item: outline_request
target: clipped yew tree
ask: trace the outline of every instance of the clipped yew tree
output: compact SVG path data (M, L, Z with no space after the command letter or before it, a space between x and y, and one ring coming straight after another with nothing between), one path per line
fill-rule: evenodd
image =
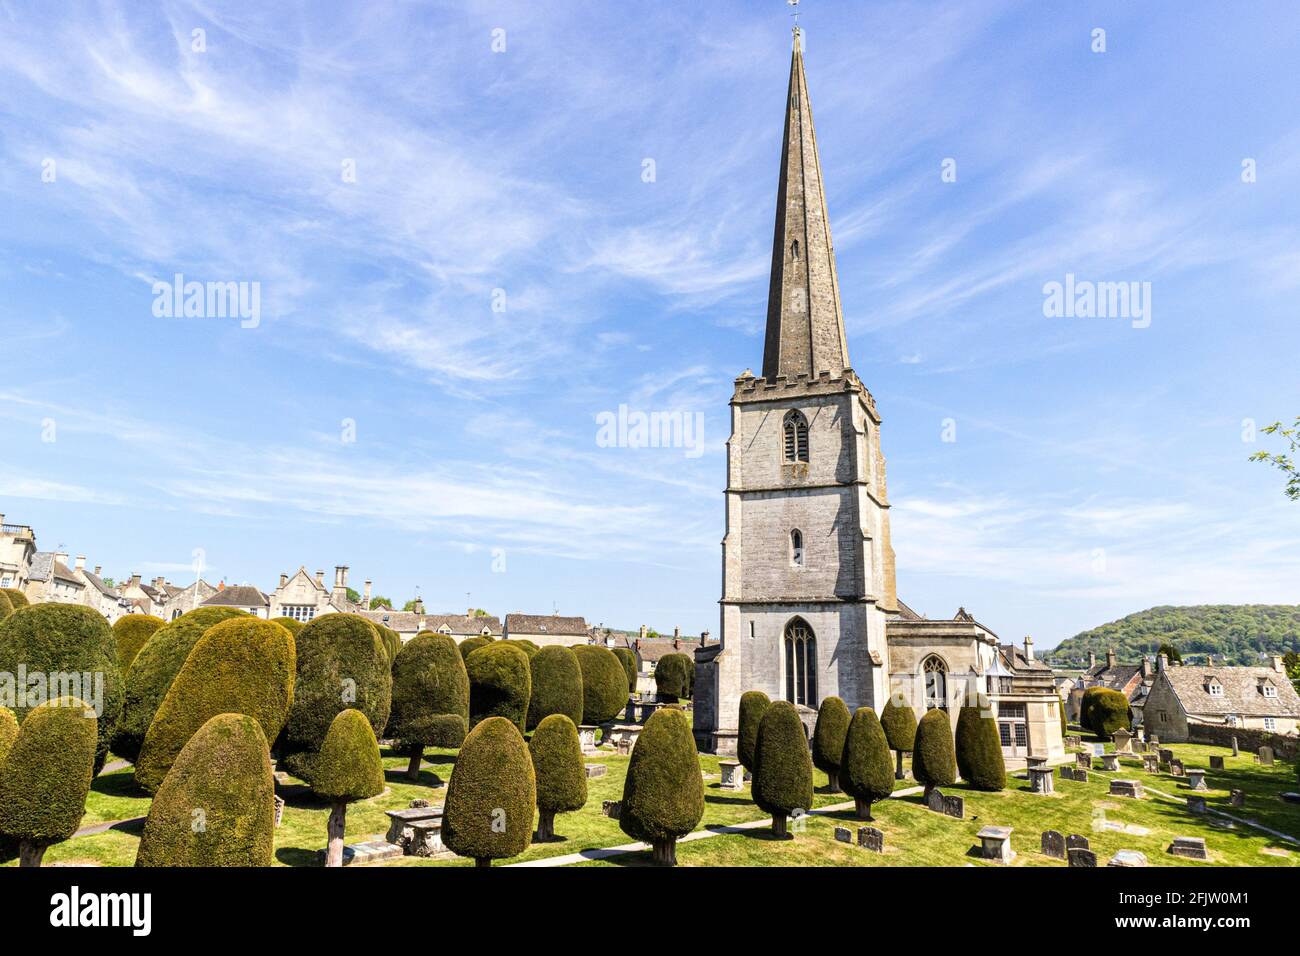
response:
M123 708L124 683L118 665L117 644L111 628L99 613L86 606L58 603L42 603L20 608L0 623L0 672L16 676L22 666L28 675L91 674L91 686L80 687L80 696L92 705L98 717L94 773L102 769ZM16 700L15 714L21 725L31 710ZM71 692L71 687L47 687L47 694ZM102 674L102 693L98 685Z
M832 696L824 699L819 707L812 740L812 758L814 765L829 776L829 793L840 792L839 771L844 749L845 740L852 717L846 705L840 697Z
M482 647L492 643L491 639L483 636L477 636L464 639L459 643L458 648L463 659L467 659L470 653Z
M583 691L582 672L577 656L571 648L554 645L539 649L530 659L531 689L527 715L527 730L537 728L550 715L564 715L576 726L583 721Z
M535 840L546 843L555 839L554 820L556 814L579 810L585 805L587 798L586 771L576 724L568 715L555 713L547 716L538 724L530 739L528 747L535 775L538 818Z
M1127 698L1124 694L1114 689L1102 687L1090 687L1084 692L1081 704L1081 725L1099 737L1105 739L1111 738L1115 731L1122 728L1129 729L1132 719L1132 711Z
M368 620L352 614L332 613L315 618L296 637L296 672L291 709L280 736L279 746L284 768L311 784L315 759L336 716L346 709L358 709L373 727L386 727L391 711L392 676L387 654L378 632Z
M274 782L267 738L259 721L242 713L217 714L206 721L184 746L161 783L149 809L136 858L137 867L264 867L273 864L274 836Z
M516 646L514 641L499 641L482 647L472 653L465 661L470 684L470 725L474 726L487 718L497 716L504 717L514 723L521 733L525 732L532 687L530 662L526 652Z
M276 740L292 705L296 668L295 640L285 629L274 623L245 614L216 624L204 633L185 661L150 726L135 765L135 782L147 792L154 793L191 737L218 714L244 714L258 721L267 740Z
M537 796L534 769L528 748L515 723L505 717L493 716L476 725L465 739L452 772L444 805L443 842L456 854L474 859L478 867L489 867L493 859L510 858L523 852L530 846Z
M519 638L520 639L512 639L511 643L523 650L530 658L540 650L539 646L531 640Z
M890 695L879 718L889 746L896 754L896 779L904 779L905 775L903 764L904 754L912 751L917 727L915 712L906 700L897 695Z
M659 709L647 721L634 746L626 774L619 818L620 829L634 839L651 843L654 863L667 866L676 865L676 841L699 825L704 813L704 790L697 749L689 721L683 711L675 709Z
M379 634L391 667L402 646L401 636L395 631L380 623L371 622Z
M627 676L629 694L635 693L637 685L638 673L638 666L636 656L631 649L624 647L615 647L610 649L622 665Z
M755 803L763 810L772 815L772 832L778 838L788 838L787 817L796 811L806 811L811 808L813 799L813 769L807 741L802 722L794 705L787 701L776 701L769 706L760 723L756 745L757 768L753 773L752 793Z
M163 627L166 623L163 619L152 615L142 614L127 614L118 619L112 626L118 649L119 668L124 675L141 649L159 628Z
M331 809L327 823L328 840L325 866L342 867L347 805L376 796L384 791L384 771L376 738L372 726L361 711L347 708L333 719L315 763L311 787L317 796L330 803Z
M993 792L1003 790L1006 784L1006 772L998 730L989 705L983 701L983 706L964 706L960 709L955 734L956 761L960 777L976 790Z
M14 610L31 605L30 601L21 590L14 588L0 588L0 590L8 599Z
M890 797L893 788L894 774L888 741L880 720L872 708L864 707L856 710L849 724L840 763L840 783L846 793L854 798L856 815L860 820L871 820L871 803Z
M407 778L417 781L425 747L459 748L464 740L469 716L470 686L466 667L453 639L446 635L426 631L419 634L400 649L394 662L392 672L392 707L387 732L397 740L399 752L410 755Z
M928 711L917 725L912 756L912 771L915 780L924 786L926 795L936 787L949 786L955 782L957 771L953 737L947 711L941 708L935 708Z
M660 699L671 701L690 698L693 690L694 672L694 661L689 655L678 653L665 654L658 662L654 672L657 692Z
M772 703L765 693L753 689L742 694L739 704L737 758L744 768L752 774L756 767L756 749L758 730L763 716Z
M209 627L228 619L247 616L246 612L230 607L199 607L160 627L139 651L126 675L125 695L121 718L112 739L113 754L135 763L148 730L172 683L192 649Z
M0 590L0 621L11 615L15 609L6 592Z
M5 758L19 732L19 725L14 712L6 707L0 706L0 767L3 767Z
M295 636L306 626L304 622L298 620L287 616L280 616L271 620L280 625L288 630L290 634Z
M64 697L39 705L26 715L0 769L0 835L18 843L20 867L39 867L47 848L74 835L84 814L86 799L95 774L98 722L87 704L76 698ZM69 605L33 605L37 607L73 607Z
M615 655L606 647L595 645L576 645L572 650L577 656L582 675L583 695L583 724L597 725L613 720L625 711L629 696L625 671Z

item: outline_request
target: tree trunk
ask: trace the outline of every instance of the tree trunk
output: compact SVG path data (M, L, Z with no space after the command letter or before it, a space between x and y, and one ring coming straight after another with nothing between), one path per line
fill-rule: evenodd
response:
M841 792L838 777L838 770L828 771L828 792L833 793L837 793Z
M475 863L475 868L491 868L492 864L491 858L476 858Z
M871 801L860 798L855 798L855 810L857 819L867 821L871 820Z
M342 867L347 803L336 803L331 808L327 823L328 844L327 848L326 867Z
M536 838L538 842L549 842L555 840L554 829L554 811L539 810L538 819L537 834Z
M27 840L22 840L19 845L19 867L41 867L43 856L47 848L47 845L39 845Z
M900 750L896 752L897 754L897 766L895 779L900 780L905 779L905 776L903 766L903 760L904 752Z
M671 867L676 865L676 839L653 843L652 845L653 849L652 857L654 862L658 865Z
M931 793L935 788L935 785L927 783L924 787L923 797L923 801L928 802L928 799Z
M418 782L423 753L423 747L416 747L409 762L406 775L409 780Z
M773 815L772 822L772 830L775 837L779 839L785 839L790 837L787 826L787 816L783 813L778 813Z

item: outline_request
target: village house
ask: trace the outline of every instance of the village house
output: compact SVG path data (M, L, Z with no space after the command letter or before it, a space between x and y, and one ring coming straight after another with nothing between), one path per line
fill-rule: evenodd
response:
M1238 728L1290 735L1300 730L1300 699L1287 676L1281 657L1273 656L1269 667L1169 665L1163 654L1157 660L1156 672L1145 706L1145 728L1147 735L1157 735L1162 742L1188 742L1196 726Z
M458 643L470 637L487 637L493 639L501 638L503 632L500 619L493 615L478 615L475 609L469 609L465 615L447 614L434 614L426 616L420 629L452 637Z
M281 573L278 584L269 597L269 618L286 617L306 623L319 615L329 613L359 613L369 602L370 582L366 582L366 597L362 605L355 604L348 599L347 590L348 566L335 566L334 586L328 589L324 583L324 570L317 570L314 576L308 574L303 565L292 575Z
M201 607L227 607L243 611L256 617L267 619L269 615L270 599L255 586L243 585L225 586L223 582L213 594L202 602Z
M32 604L46 602L76 604L84 603L83 595L86 585L67 565L68 555L64 553L44 552L37 551L32 556L27 580L23 588L24 594Z
M1104 663L1099 664L1094 652L1089 652L1089 667L1074 682L1066 699L1066 710L1068 721L1078 722L1084 692L1091 687L1105 687L1123 693L1134 709L1134 724L1141 725L1140 719L1145 699L1155 672L1149 660L1145 656L1138 664L1120 664L1114 648L1109 648Z
M24 589L29 577L31 563L36 551L36 540L32 528L26 525L8 524L4 522L5 515L0 514L0 588Z
M506 615L503 633L504 640L526 638L539 646L585 644L590 642L589 628L583 616L535 615L512 613Z
M73 572L85 586L82 592L84 603L104 616L107 622L111 625L124 615L131 613L131 603L123 598L117 588L109 586L101 576L102 567L96 566L92 572L85 569L86 557L78 555L75 561Z

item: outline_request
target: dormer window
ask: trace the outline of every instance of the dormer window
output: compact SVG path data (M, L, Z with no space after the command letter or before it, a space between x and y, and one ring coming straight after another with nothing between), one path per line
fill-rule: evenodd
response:
M803 566L804 562L804 554L802 536L801 532L796 529L791 531L790 535L791 553L791 563L795 566Z
M799 410L792 410L786 414L783 423L783 440L784 462L789 463L808 463L809 456L808 423L804 415Z
M1211 677L1206 686L1209 696L1218 698L1223 696L1223 686L1215 679Z
M1263 695L1267 698L1277 698L1278 694L1277 687L1270 683L1265 682L1262 686Z

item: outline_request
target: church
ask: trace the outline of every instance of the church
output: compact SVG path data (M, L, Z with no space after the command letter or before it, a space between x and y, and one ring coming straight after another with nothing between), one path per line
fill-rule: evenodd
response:
M838 695L849 707L882 709L890 694L900 694L920 714L937 706L949 711L954 727L960 706L985 694L994 709L1008 767L1024 767L1028 758L1059 759L1064 756L1059 697L1049 667L1034 658L1031 638L1022 648L1006 645L962 609L949 620L929 620L898 600L880 416L874 396L851 368L829 219L806 78L800 31L796 28L784 122L762 374L747 370L735 381L727 456L719 645L698 649L694 726L700 750L735 755L740 696L751 689L798 705L809 729L821 699Z

